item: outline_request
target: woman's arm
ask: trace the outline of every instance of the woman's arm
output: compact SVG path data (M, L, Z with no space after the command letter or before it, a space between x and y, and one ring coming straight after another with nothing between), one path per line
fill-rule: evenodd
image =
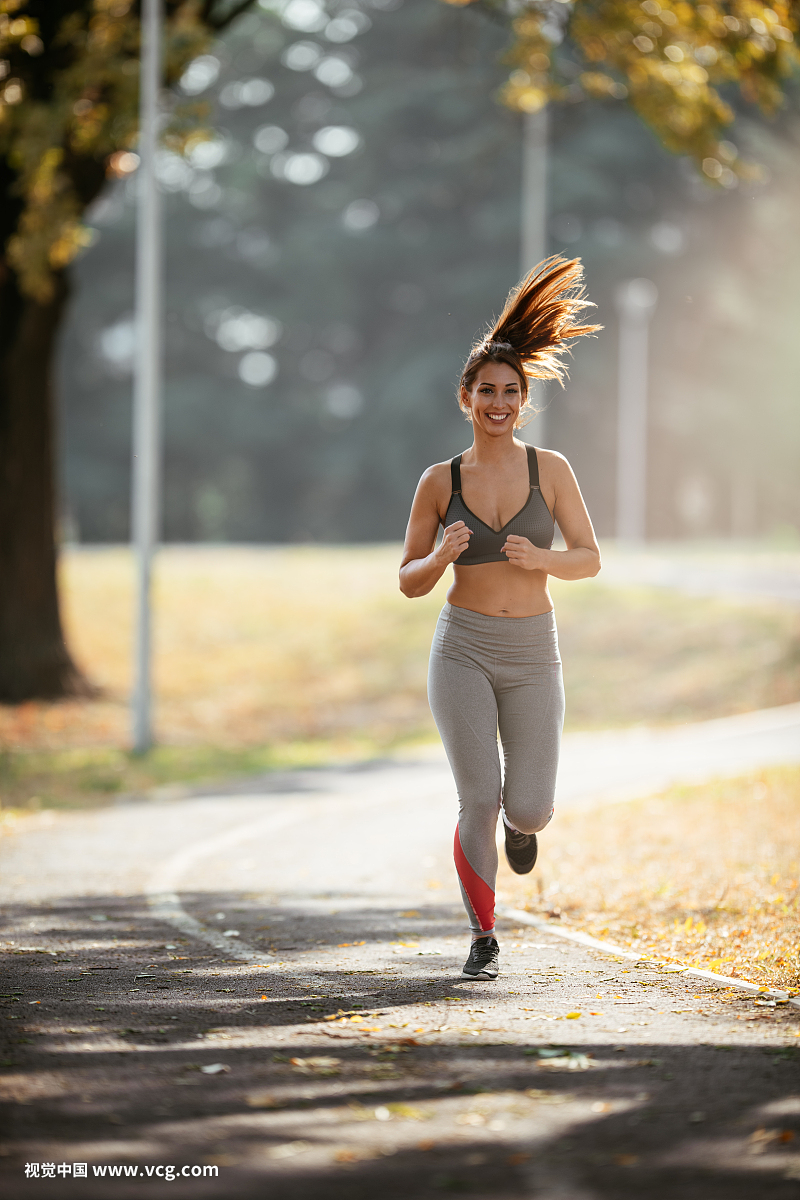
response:
M441 522L440 507L450 482L449 464L438 464L427 470L420 481L414 498L406 535L400 571L400 589L409 599L429 594L450 563L456 560L467 546L471 532L462 520L445 529L443 539L439 547L435 545L438 528Z
M589 515L570 465L562 455L548 452L548 473L555 492L553 514L568 548L563 551L546 550L533 546L530 540L511 534L502 549L511 563L529 570L541 570L552 576L566 580L574 580L596 576L601 568L600 554Z

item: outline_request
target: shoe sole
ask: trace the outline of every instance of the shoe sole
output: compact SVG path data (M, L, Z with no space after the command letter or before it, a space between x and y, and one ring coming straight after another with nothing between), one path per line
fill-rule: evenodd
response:
M473 974L462 970L461 978L472 979L484 979L493 981L497 979L497 974L489 974L484 971Z

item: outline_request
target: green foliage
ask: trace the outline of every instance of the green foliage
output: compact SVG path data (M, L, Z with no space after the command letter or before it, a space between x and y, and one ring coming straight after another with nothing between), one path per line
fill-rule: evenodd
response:
M18 200L11 229L4 229L6 262L17 272L23 292L45 301L53 292L53 274L71 262L90 237L80 220L85 206L98 193L105 177L124 175L135 167L134 149L138 134L139 20L133 0L68 0L57 4L31 0L0 0L0 151L12 180L11 191ZM224 12L211 0L166 0L164 80L169 84L178 79L187 63L203 51L217 31L248 4ZM177 115L171 134L173 142L186 136L204 114L202 106L186 106Z
M735 114L722 93L737 85L745 99L771 114L782 104L784 81L799 68L800 56L795 39L800 7L794 0L776 0L771 8L757 0L695 4L680 0L577 0L573 3L529 2L510 20L515 38L508 57L514 68L502 94L506 103L523 112L535 112L552 100L576 101L584 97L626 100L671 151L692 156L708 179L729 186L748 168L738 161L736 148L720 136ZM445 0L453 5L475 4L494 13L510 11L506 0Z

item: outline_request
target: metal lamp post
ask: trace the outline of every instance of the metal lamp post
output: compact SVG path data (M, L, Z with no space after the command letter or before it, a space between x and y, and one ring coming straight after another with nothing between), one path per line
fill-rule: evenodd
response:
M133 751L144 754L152 744L151 689L151 573L159 526L161 393L161 227L160 198L154 174L158 132L158 102L161 79L162 0L141 0L140 117L136 259L136 314L137 348L134 381L133 416L132 535L136 564L136 620L132 733Z
M521 211L521 275L525 275L547 256L547 185L548 163L548 108L546 106L533 113L527 113L523 117ZM536 443L546 447L546 411L543 407L535 422ZM543 386L540 381L530 387L534 403L543 403Z
M622 285L617 294L617 306L620 319L617 449L616 535L620 541L635 544L644 542L646 530L647 424L648 332L657 299L657 288L648 279L632 279Z

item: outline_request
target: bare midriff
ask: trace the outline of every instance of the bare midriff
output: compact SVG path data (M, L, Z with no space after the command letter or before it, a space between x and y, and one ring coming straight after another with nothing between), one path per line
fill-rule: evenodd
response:
M447 594L447 600L452 605L487 615L517 618L538 615L552 610L553 605L547 584L548 576L546 572L537 570L531 571L508 563L492 562L466 566L454 566L454 581Z

